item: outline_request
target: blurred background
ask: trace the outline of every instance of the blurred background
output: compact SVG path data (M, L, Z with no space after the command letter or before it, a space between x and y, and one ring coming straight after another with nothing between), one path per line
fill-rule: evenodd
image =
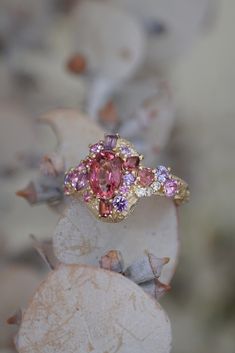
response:
M234 161L235 143L234 135L235 129L235 72L234 25L235 2L231 0L66 0L1 0L0 5L0 256L0 353L14 352L12 339L15 329L6 325L5 320L19 308L24 306L34 289L45 275L47 269L33 248L29 235L34 234L39 239L50 239L58 217L54 211L49 211L44 202L61 196L48 194L38 180L40 161L45 154L54 150L56 146L55 136L50 129L38 123L38 119L43 113L60 107L80 108L107 131L117 131L135 143L140 151L148 155L148 162L153 165L161 162L171 164L176 174L188 181L192 192L191 202L180 210L181 252L171 291L160 300L170 317L173 330L173 353L231 353L235 351L235 222L233 201L235 173ZM22 189L31 180L35 180L33 189ZM18 194L28 200L34 207L14 194L20 190Z

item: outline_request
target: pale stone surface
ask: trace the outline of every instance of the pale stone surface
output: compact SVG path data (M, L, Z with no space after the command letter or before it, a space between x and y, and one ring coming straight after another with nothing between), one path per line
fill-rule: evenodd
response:
M85 56L88 62L90 71L98 76L118 81L130 77L137 69L141 63L144 52L144 32L139 25L138 21L131 15L107 3L89 0L79 2L73 11L71 34L73 51L77 51Z
M72 353L76 352L113 353L141 353L145 352L152 353L169 353L171 346L171 332L169 320L162 308L156 301L152 299L139 287L121 275L112 272L85 266L75 265L60 265L58 269L51 272L47 278L41 285L35 294L23 316L22 323L15 341L19 353Z
M166 257L170 258L169 263L164 266L160 279L164 282L169 283L175 271L179 247L177 218L175 206L172 201L164 199L157 199L155 196L150 198L141 199L137 205L133 213L128 219L117 224L108 223L96 220L84 204L74 199L70 204L59 221L54 233L53 240L55 254L61 262L68 263L82 263L95 265L97 266L102 255L113 249L121 251L125 262L128 265L137 259L143 257L145 250L149 251L159 258Z
M79 163L81 159L85 158L89 153L89 144L94 143L103 138L104 134L102 130L93 122L89 121L89 118L77 110L67 109L63 109L54 111L45 115L40 120L50 124L55 132L58 139L58 152L64 159L66 169L75 166Z
M155 69L167 69L188 49L197 38L200 33L205 30L208 20L213 20L208 18L215 6L216 0L162 0L107 0L122 9L124 9L129 13L134 13L147 33L146 46L145 65ZM163 30L158 31L159 27Z
M25 266L19 265L13 265L7 266L1 265L0 274L0 281L1 285L0 292L1 301L0 302L0 315L1 319L0 326L0 347L13 347L13 337L17 330L16 326L11 326L6 323L7 319L15 313L20 308L24 308L27 302L39 284L41 280L41 275L35 271Z

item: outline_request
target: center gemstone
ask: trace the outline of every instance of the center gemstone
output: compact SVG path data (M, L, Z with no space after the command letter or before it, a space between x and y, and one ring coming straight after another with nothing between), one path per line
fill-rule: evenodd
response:
M90 167L89 178L90 186L93 192L99 197L103 199L107 199L112 198L115 194L115 192L119 187L122 182L122 166L123 162L121 158L116 156L113 152L107 151L103 151L96 155L95 159L91 161Z

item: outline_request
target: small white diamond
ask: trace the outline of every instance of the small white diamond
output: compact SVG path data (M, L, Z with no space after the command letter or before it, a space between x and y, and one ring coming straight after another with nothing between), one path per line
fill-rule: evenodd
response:
M151 186L154 191L158 191L161 187L161 183L156 181L157 182L152 183L152 185Z
M136 187L135 192L138 197L142 197L146 196L146 190L143 188L137 188Z
M153 193L153 192L152 188L148 187L150 188L139 188L141 187L135 189L136 196L137 195L139 197L151 196Z
M153 194L153 190L150 186L149 188L145 189L145 196L151 196Z

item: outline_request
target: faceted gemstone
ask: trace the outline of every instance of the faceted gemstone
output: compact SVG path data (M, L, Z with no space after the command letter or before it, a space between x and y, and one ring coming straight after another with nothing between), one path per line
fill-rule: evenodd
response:
M123 185L119 188L119 192L123 194L125 194L129 192L129 187L127 185Z
M161 183L157 181L155 182L151 185L151 186L154 191L156 191L160 190L161 186Z
M87 173L86 168L84 164L82 164L77 167L77 168L70 171L66 174L64 181L65 186L69 186L70 185L75 189L78 191L86 187L88 182Z
M101 153L97 154L96 158L91 162L89 176L89 180L91 188L95 194L101 198L106 199L112 198L122 182L122 167L123 161L113 153L108 151L102 151Z
M77 191L81 190L86 187L88 183L87 174L79 173L77 178L76 189Z
M135 177L132 173L127 173L129 174L125 174L123 177L123 180L125 185L130 186L134 183L136 178Z
M151 187L147 187L149 188L146 188L146 191L145 196L149 196L148 197L152 195L153 193L153 189Z
M144 169L140 169L138 172L139 181L141 185L146 187L147 186L151 185L154 180L155 176L153 171L149 168L142 168Z
M175 196L176 193L178 189L178 182L176 180L170 179L166 181L164 185L164 191L167 197L171 197Z
M64 178L64 185L70 185L72 180L74 177L74 172L75 171L71 170L67 172Z
M127 146L124 145L120 147L121 154L126 156L130 156L131 154L131 149Z
M121 212L127 209L128 203L127 199L121 195L119 195L114 198L113 203L114 208Z
M138 156L131 156L133 157L128 157L126 161L124 163L124 167L129 170L137 168L139 165L139 163L140 161Z
M99 205L99 213L101 217L107 217L111 214L112 210L112 204L110 203L106 200L100 200Z
M163 166L159 166L156 171L156 175L159 182L164 183L169 177L169 172L167 168Z
M138 197L142 197L146 196L146 189L144 188L139 187L137 188L136 188L135 192Z
M118 136L116 135L107 135L105 136L104 145L105 149L111 150L116 147Z
M99 142L95 144L94 143L91 147L90 145L90 152L94 153L98 153L101 152L102 148L103 150L103 144Z
M139 187L137 188L136 188L135 192L138 197L142 197L151 196L153 193L153 189L150 187L145 188Z

